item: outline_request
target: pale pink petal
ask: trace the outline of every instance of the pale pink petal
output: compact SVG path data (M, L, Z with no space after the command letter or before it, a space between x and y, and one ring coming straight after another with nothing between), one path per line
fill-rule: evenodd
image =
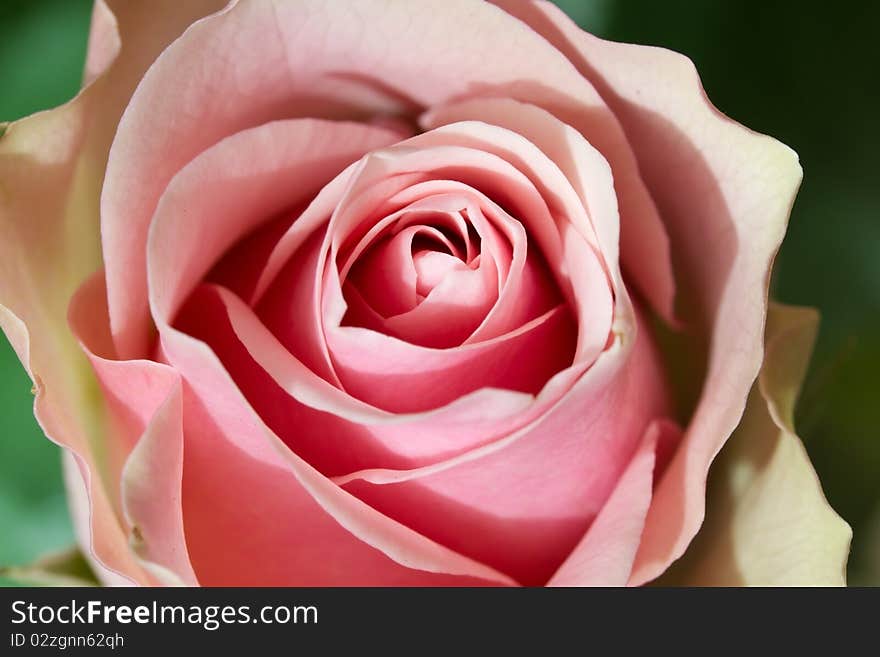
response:
M482 288L486 293L476 295L478 309L462 314L454 329L464 335L466 344L494 337L514 329L544 313L558 302L560 295L555 290L537 249L529 252L525 230L520 223L482 192L463 182L430 178L405 187L408 178L399 172L421 165L406 157L394 158L395 149L391 149L368 159L353 180L349 194L360 194L353 199L342 199L332 229L335 247L343 250L334 258L345 262L340 275L344 276L359 248L347 254L344 244L345 230L358 230L357 225L373 225L361 241L365 241L392 223L404 228L424 211L459 214L470 268L481 275L473 282L477 289ZM348 308L331 277L325 279L325 325L338 325ZM410 320L400 312L398 319L389 322L387 315L377 323L365 325L424 344L434 346L429 335L415 331L400 333L400 324ZM425 310L411 309L415 320L420 313L430 313L443 293L442 289L430 300ZM441 170L450 162L448 154L433 161ZM465 174L472 178L480 178L479 166ZM480 240L477 245L468 233L468 224ZM411 142L403 142L400 146L406 150ZM427 178L432 174L426 170L421 176ZM391 189L379 179L395 185ZM471 153L471 158L479 160L481 156ZM346 284L346 296L353 286ZM445 298L454 306L456 299ZM420 158L430 163L433 157ZM372 217L385 217L376 222Z
M592 361L607 343L613 308L606 272L600 261L601 256L582 233L560 218L561 227L551 216L545 200L528 177L511 163L489 151L463 146L448 146L446 142L481 139L480 145L523 140L509 131L482 124L454 124L414 137L398 145L370 154L351 174L348 190L336 208L327 231L327 239L336 245L361 224L373 225L365 220L382 200L402 193L410 181L400 178L407 172L419 172L420 177L451 178L476 189L509 208L514 215L528 226L530 233L561 288L579 311L579 360ZM503 291L492 313L502 317L501 310L513 304L528 307L532 304L518 304L522 297L516 284ZM296 243L281 240L272 256L277 261L291 257ZM572 212L583 209L574 196ZM510 219L508 224L522 231L520 224ZM263 279L271 274L271 260ZM533 145L530 154L541 155ZM501 331L515 328L501 324ZM497 329L484 337L497 336ZM557 179L565 180L557 168ZM422 179L414 187L426 184ZM523 240L511 239L514 244Z
M468 262L480 269L491 267L497 271L499 293L497 301L477 328L463 343L470 344L494 338L519 327L553 308L563 297L571 299L570 287L565 276L561 281L557 271L556 281L550 272L551 266L535 244L529 249L528 235L522 223L510 215L483 191L459 181L436 179L414 184L387 199L379 213L401 204L412 204L405 207L433 208L438 211L453 211L463 214L462 221L468 223L481 240L476 247L466 232L464 237L468 251ZM553 235L550 248L558 250L557 237ZM561 282L570 293L566 295L556 287ZM477 247L485 255L476 261ZM537 211L546 215L546 207Z
M269 463L238 448L244 431L270 446L272 438L252 418L242 421L240 408L229 409L237 412L235 428L228 428L206 407L217 400L201 401L194 390L187 390L185 409L186 423L186 467L184 473L184 515L187 540L195 571L202 586L476 586L512 584L511 580L424 539L408 529L385 518L332 485L284 447L289 464L277 451Z
M605 262L606 254L600 250L592 225L586 218L583 205L559 168L536 146L515 132L479 122L468 121L446 125L412 138L383 152L393 153L406 147L420 148L415 153L402 155L398 167L429 167L448 176L455 175L503 205L527 228L531 245L538 247L563 292L570 286L573 291L569 297L577 311L580 330L578 351L580 358L591 361L606 344L611 317L612 305L605 274L606 270L617 271L616 260ZM604 197L613 192L611 175L596 175L597 196ZM616 205L605 203L602 220L617 225ZM508 301L519 299L515 286ZM617 252L615 248L606 255L613 259Z
M576 331L567 308L560 306L510 333L491 340L450 350L437 350L408 343L376 331L355 327L337 327L328 331L328 343L337 373L346 390L355 397L380 408L397 413L410 413L439 408L464 395L484 387L502 388L521 391L536 395L552 376L572 364Z
M598 245L615 287L621 287L618 259L620 229L618 211L618 201L611 171L606 159L576 130L541 108L506 98L485 98L456 103L431 110L421 117L421 123L427 128L456 123L479 120L505 129L523 137L524 141L509 141L505 144L509 157L518 157L535 171L535 175L545 179L545 192L556 200L569 222L577 226L582 220L583 213L567 192L569 185L576 194L595 232ZM553 167L558 167L567 180L565 184L554 177ZM530 152L526 141L538 148L545 157L536 158L534 152ZM491 148L497 155L503 153L497 145L483 142L483 146ZM672 281L671 263L667 263L668 273L661 279ZM544 167L535 167L542 161ZM582 227L585 234L590 234Z
M403 232L411 233L410 244L420 236L427 243L432 243L439 248L445 248L448 253L469 264L476 256L478 246L471 237L461 203L438 203L437 195L423 194L415 201L375 222L354 247L339 254L340 276L344 281L354 264L365 250L382 234L389 231L393 235ZM452 232L452 237L441 231L443 227ZM388 205L392 204L397 195L386 201ZM404 194L411 191L411 187L400 193ZM432 184L428 182L415 186Z
M75 360L65 369L65 361L76 353L71 351L56 351L59 361L52 365L44 360L49 351L42 351L42 359L33 352L30 334L24 322L7 308L0 304L0 324L34 382L35 416L46 435L64 448L70 462L66 481L69 487L71 512L74 517L77 535L89 561L95 565L95 573L107 583L142 583L148 581L146 574L133 559L128 550L124 532L113 506L115 501L97 461L103 454L92 449L89 444L99 411L87 402L87 386L93 385L81 368L88 365ZM44 346L57 349L64 343L51 341L41 342Z
M657 474L655 456L661 433L678 433L678 428L666 421L654 421L647 429L640 445L607 501L581 541L549 581L548 586L625 586L629 580L652 495L653 483Z
M762 340L770 266L782 238L801 173L795 152L771 138L750 131L718 112L707 99L692 63L684 56L664 49L607 42L585 33L549 3L509 5L564 52L595 85L617 115L636 153L642 174L662 214L681 273L684 319L697 325L711 336L708 365L702 396L683 441L655 493L633 576L635 584L653 579L681 555L703 521L706 474L712 460L740 420L748 393L762 361Z
M496 265L496 258L509 259L509 248L503 254L489 253L478 261L464 262L461 254L453 255L458 249L438 230L426 222L435 220L448 225L450 214L467 211L480 213L480 217L458 218L463 223L469 221L479 235L491 231L494 244L500 242L500 237L478 209L461 199L447 207L440 205L441 198L427 197L413 203L378 222L343 261L353 264L344 266L340 275L345 282L345 289L354 292L382 317L379 323L383 331L419 344L438 347L459 345L481 324L497 299L501 276ZM425 326L426 315L446 310L441 326L431 321ZM434 241L435 247L420 246L418 252L413 240L417 237ZM465 225L465 251L476 251ZM327 290L327 284L337 288L329 278L325 283L325 296L334 290Z
M413 343L435 348L454 347L463 343L480 325L497 300L497 282L494 267L490 270L486 267L476 271L465 266L448 271L437 286L430 290L426 298L415 309L387 318L384 322L391 334Z
M415 308L418 302L418 276L412 251L412 241L415 233L412 226L409 231L404 231L369 248L356 262L350 273L349 282L357 287L359 292L380 315L386 317L406 312Z
M514 122L514 128L509 128L496 122L484 120L495 118L492 114L480 120L447 121L449 115L471 115L465 109L472 107L491 108L502 102L497 99L482 99L447 107L423 115L422 124L433 129L405 142L422 148L438 145L455 146L483 151L503 159L529 180L547 205L553 224L558 227L564 223L570 223L576 227L590 246L597 247L597 241L593 225L587 218L582 200L578 198L570 180L555 161L524 133L518 130L523 127ZM544 219L540 216L525 215L518 218L538 236L542 233L537 224ZM610 174L590 182L605 188L609 188ZM542 119L545 114L555 127L565 125L542 110L538 110ZM527 108L531 106L508 101L518 108ZM599 189L599 193L607 194L610 189ZM591 148L582 139L583 148ZM536 117L530 117L532 125Z
M451 253L429 249L423 249L411 255L411 259L416 276L415 284L417 293L423 297L427 297L431 291L441 285L446 278L454 275L459 272L472 271L465 262ZM413 250L410 241L410 253Z
M527 178L511 164L490 153L457 147L442 147L414 151L413 147L442 144L448 127L367 156L359 166L340 175L291 227L271 254L257 290L267 290L259 302L259 315L301 362L331 382L335 379L316 365L317 358L302 351L302 345L321 341L303 339L304 328L312 324L311 313L303 322L298 316L302 308L314 308L317 292L314 286L324 251L314 260L315 241L305 244L301 225L309 226L327 211L330 190L334 185L340 195L324 239L340 249L347 239L362 239L356 231L367 235L385 220L369 220L373 213L383 217L382 205L389 195L403 203L407 197L401 196L410 180L402 173L417 170L421 175L456 176L504 198L532 223L540 221L542 207L544 217L541 229L548 250L555 246L571 260L566 272L557 272L570 286L573 282L583 301L577 305L584 315L579 337L582 361L590 361L606 345L611 321L612 301L607 278L594 250L583 242L578 245L579 232L566 230L561 241L543 200ZM427 346L450 346L479 325L486 329L484 339L505 333L534 318L520 314L523 309L536 310L536 316L546 311L555 297L545 294L544 275L535 275L537 263L527 259L523 227L480 193L471 192L498 216L514 248L516 267L512 268L498 303L488 311L491 300L478 290L473 297L476 303L463 318L472 322L458 327L448 321L451 304L443 301L443 293L456 285L454 280L439 288L408 315L366 324L375 328L384 327L390 333ZM484 238L496 233L482 217L480 206L465 203L464 208ZM341 292L336 299L331 299L329 325L342 320L346 307ZM325 272L324 304L334 292L333 271ZM434 197L409 197L413 208L436 202ZM498 263L507 259L498 246L492 259ZM427 182L420 182L408 188L428 191ZM307 249L307 253L294 257L296 249ZM415 321L420 322L403 326L402 320ZM491 247L497 239L483 242ZM564 257L552 258L558 265ZM432 338L430 331L442 331ZM494 318L491 332L486 328ZM405 280L398 284L411 287ZM285 259L289 264L281 271ZM475 334L467 342L475 342Z

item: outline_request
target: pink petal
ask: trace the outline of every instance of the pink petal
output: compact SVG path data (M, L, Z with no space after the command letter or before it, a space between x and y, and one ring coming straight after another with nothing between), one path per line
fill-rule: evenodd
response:
M544 181L541 187L544 193L554 200L569 222L577 226L583 221L584 209L615 287L621 287L618 261L619 223L618 202L611 170L605 158L576 130L543 109L507 98L485 98L460 102L434 109L422 116L420 122L427 128L469 121L480 121L503 128L524 138L521 142L510 140L505 144L507 157L526 163L533 171L533 180ZM496 154L502 155L505 151L496 144L482 142L483 147L491 148ZM540 150L543 155L537 158L526 142ZM565 177L565 182L561 181L554 170L556 166ZM590 230L582 225L580 230L589 236ZM573 200L570 190L578 196ZM671 270L667 277L671 280Z
M420 154L418 163L406 156L411 140L400 144L400 158L394 156L398 149L392 148L368 158L353 180L349 194L360 193L355 199L343 199L336 217L339 223L331 226L334 242L342 241L345 229L340 227L353 220L370 226L374 216L386 217L376 222L364 238L381 231L388 221L411 221L411 210L462 213L468 217L462 220L469 260L480 274L486 295L482 300L483 312L473 311L460 318L460 323L472 323L457 331L468 334L462 342L469 344L494 337L515 329L554 307L560 298L537 248L529 250L524 226L482 192L463 182L440 179L427 179L405 187L409 180L400 172L427 164L428 168L419 177L429 178L433 167L443 168L450 163L449 156L434 158ZM325 279L325 306L336 312L324 317L327 325L336 325L342 320L346 304L359 300L356 294L345 301L337 294L332 277ZM386 317L377 322L361 324L432 347L428 333L399 333L401 317L390 322ZM469 153L469 158L477 163L465 175L480 182L480 153ZM467 232L466 221L480 238L479 247L485 257L474 260L475 247ZM502 168L501 174L519 175L516 170ZM347 264L359 251L355 249L344 259ZM378 203L377 207L365 214L363 205L370 207ZM526 194L533 192L527 185L522 191ZM533 199L532 206L541 205L540 200ZM490 168L499 162L485 163Z
M418 277L412 253L413 230L409 230L388 239L368 250L356 263L350 275L349 283L353 284L375 310L385 317L409 311L416 307L418 300Z
M266 291L255 311L266 327L308 371L335 385L339 385L339 379L333 367L324 336L321 313L321 277L319 273L324 245L324 226L314 232L287 263L274 282ZM286 236L296 231L305 232L308 228L305 217L301 216L295 221ZM273 253L267 262L271 264ZM265 275L266 269L260 275Z
M582 540L549 581L548 586L625 586L628 582L639 545L652 495L653 483L656 475L655 462L656 449L661 435L666 433L675 434L679 430L669 422L655 420L647 429L639 447L613 491Z
M328 342L336 370L346 391L355 397L380 408L397 413L412 413L438 408L480 388L490 387L521 391L536 395L553 375L571 365L574 349L575 329L567 308L558 307L521 327L517 331L483 342L449 350L438 350L415 345L375 331L356 327L339 327L328 331Z
M447 277L451 277L460 272L471 271L467 264L453 254L434 250L423 250L415 253L412 257L413 266L416 273L416 289L418 294L423 297L428 296L432 290L440 286Z
M205 277L206 280L230 289L242 298L249 299L253 297L259 279L271 254L280 238L288 231L293 217L298 215L299 209L283 211L278 217L266 221L246 236L237 241L222 257Z
M527 229L531 242L539 248L564 293L569 285L573 291L568 296L577 313L580 329L578 352L581 359L592 360L606 344L613 306L604 271L616 272L616 248L607 253L601 252L591 223L586 219L583 205L574 192L571 183L544 153L520 134L495 126L470 121L446 125L408 140L404 144L422 148L447 144L446 151L420 151L405 160L433 157L437 169L442 161L440 152L447 153L450 163L445 166L457 171L452 158L458 158L461 167L475 159L469 149L476 149L482 153L482 176L476 178L471 184L512 210ZM613 183L606 171L592 179L597 197L604 198L613 193ZM598 207L602 212L598 219L617 226L616 205L607 203ZM504 168L495 158L512 167L517 176ZM509 300L518 300L520 296L514 287ZM532 192L541 199L540 203L530 197Z
M597 112L591 107L582 107L576 112L560 111L543 102L532 103L552 112L555 116L581 133L608 161L612 170L620 204L621 226L620 234L621 258L625 269L634 282L638 290L648 301L654 310L670 324L675 324L675 281L672 268L673 251L661 211L655 203L652 192L642 179L641 164L635 151L636 145L630 142L628 131L618 115L616 107L605 96L601 87L592 76L586 74L583 78L600 91L603 109L608 110L604 103L609 103L611 112ZM569 33L582 31L563 12L553 5L535 0L490 0L494 4L500 6L509 14L518 18L566 55L582 74L583 57L573 56L566 38L559 38L559 25L564 25ZM530 99L512 95L513 100L530 102ZM556 89L565 89L551 84Z
M206 407L212 400L201 401L194 391L188 391L185 408L187 461L184 476L184 515L189 548L199 581L206 586L472 586L511 584L509 579L425 539L370 509L334 486L288 451L286 457L276 453L269 462L245 452L236 445L241 434L232 435ZM254 439L270 444L271 434L257 435L258 427L249 420L234 428L234 432L248 431Z

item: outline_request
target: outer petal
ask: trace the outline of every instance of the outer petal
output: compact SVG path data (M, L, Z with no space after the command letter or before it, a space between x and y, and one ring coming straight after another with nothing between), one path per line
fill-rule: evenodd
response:
M738 424L750 388L761 365L767 288L772 260L782 238L802 173L795 152L771 138L749 131L718 112L707 99L690 59L669 50L604 41L582 31L553 5L543 2L504 3L507 9L531 25L561 50L596 87L617 116L636 154L642 176L657 204L669 234L682 300L681 316L694 329L709 336L707 368L701 397L684 438L656 490L634 572L635 581L652 580L681 555L697 531L704 516L705 482L709 464Z
M93 378L66 325L67 304L77 285L99 265L98 199L104 165L115 126L133 88L154 56L196 17L222 3L166 2L158 3L121 3L115 24L104 2L96 6L86 74L88 85L71 103L9 124L0 138L0 323L35 383L35 414L43 430L53 440L75 452L92 501L79 516L92 519L91 534L83 532L83 543L92 545L95 556L112 571L125 572L128 578L141 579L144 574L130 558L92 447L100 441L101 431Z
M757 385L753 388L743 421L713 467L705 525L668 579L686 585L736 586L747 585L819 585L840 586L845 584L845 570L852 530L829 506L804 448L793 428L793 409L816 333L817 316L814 310L773 304L770 309L766 337L766 357Z

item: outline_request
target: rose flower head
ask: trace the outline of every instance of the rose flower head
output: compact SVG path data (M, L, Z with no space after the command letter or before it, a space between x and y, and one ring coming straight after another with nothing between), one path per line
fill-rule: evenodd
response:
M584 32L551 3L526 1L445 0L441 2L280 0L119 2L95 0L83 91L65 106L12 123L0 139L1 324L35 383L37 417L46 434L64 448L66 480L79 542L102 583L155 585L639 585L655 581L690 584L841 584L850 530L829 506L792 424L792 410L817 326L813 311L767 303L770 272L802 174L795 152L726 118L708 102L690 60L664 49L608 42Z

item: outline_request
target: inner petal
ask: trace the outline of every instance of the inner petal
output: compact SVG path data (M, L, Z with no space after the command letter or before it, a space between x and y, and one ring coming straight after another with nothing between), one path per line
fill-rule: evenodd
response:
M487 257L484 266L474 271L462 263L461 268L447 269L444 276L417 307L407 312L387 318L384 323L389 333L415 344L437 348L446 348L460 345L474 332L497 301L498 295L495 270Z
M448 277L457 272L472 272L471 268L460 259L448 253L423 249L413 254L412 259L416 274L416 291L422 298L426 297Z
M416 290L417 274L412 257L411 246L412 236L411 232L390 238L386 237L367 251L354 265L349 275L349 282L358 289L363 297L377 313L384 317L392 316L409 311L416 307L419 301Z

